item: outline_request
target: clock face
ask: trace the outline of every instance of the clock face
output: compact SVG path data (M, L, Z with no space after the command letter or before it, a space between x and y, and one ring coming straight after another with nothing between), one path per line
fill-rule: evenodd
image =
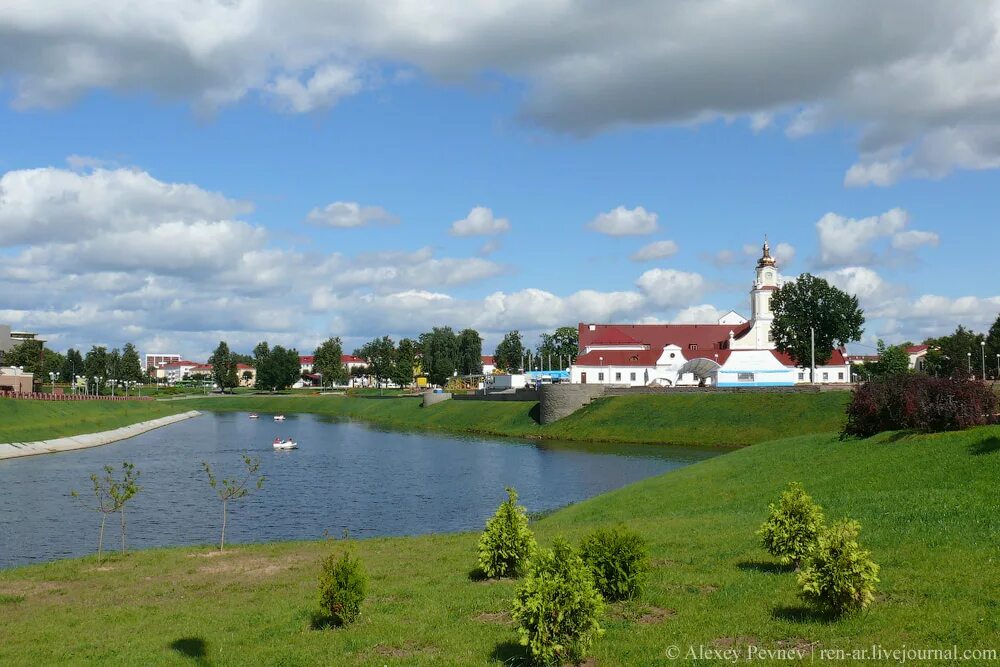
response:
M768 271L764 273L765 280L771 280L772 278L772 273L769 271Z

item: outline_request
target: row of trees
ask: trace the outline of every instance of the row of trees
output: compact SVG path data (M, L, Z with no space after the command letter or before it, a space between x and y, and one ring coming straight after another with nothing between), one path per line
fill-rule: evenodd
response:
M36 340L25 340L4 354L0 360L3 365L21 367L26 373L33 373L39 381L47 381L54 374L59 382L70 383L77 377L100 378L99 384L102 389L109 383L139 382L144 378L138 351L132 343L127 343L122 349L116 348L109 350L103 346L93 346L84 357L78 349L70 348L64 355L43 346L43 342Z

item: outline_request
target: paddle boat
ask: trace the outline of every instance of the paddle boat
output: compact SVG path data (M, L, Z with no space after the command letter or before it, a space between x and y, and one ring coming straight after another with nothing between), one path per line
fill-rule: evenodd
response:
M280 422L285 421L285 417L286 416L278 414L280 415L274 415L273 419Z
M293 440L289 438L281 439L283 438L275 438L273 445L274 449L297 449L297 443Z
M259 415L255 413L251 413L249 416L249 419L258 419L259 417Z

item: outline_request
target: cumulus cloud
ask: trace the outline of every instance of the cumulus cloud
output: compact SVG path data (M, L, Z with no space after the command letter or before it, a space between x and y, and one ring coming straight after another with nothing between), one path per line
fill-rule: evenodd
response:
M716 324L721 317L728 311L722 311L710 304L702 304L685 308L679 311L670 322L676 324Z
M504 233L510 230L510 222L505 218L496 218L491 209L483 206L475 206L465 218L453 222L450 229L451 234L457 236L486 236Z
M307 217L307 222L314 225L335 228L355 228L367 226L373 224L395 224L399 222L398 218L379 206L364 206L356 202L344 201L336 201L321 208L317 207L311 210Z
M859 129L858 159L845 175L847 185L888 185L903 177L939 177L954 169L991 169L1000 166L1000 97L995 74L1000 67L1000 1L887 0L883 2L773 0L763 12L754 0L649 3L636 0L599 5L551 0L443 4L398 0L389 12L375 3L327 3L269 0L238 2L190 0L138 4L124 0L108 0L97 13L86 0L61 0L47 3L9 2L0 7L0 72L17 108L57 106L95 89L153 93L168 99L188 99L204 109L230 104L255 93L289 112L309 112L336 104L343 97L397 80L395 70L418 71L445 82L471 82L485 72L500 72L524 84L527 94L520 115L528 122L580 136L622 126L664 124L687 125L744 117L753 132L780 125L791 138L846 124Z
M675 255L678 251L678 245L673 240L663 240L653 242L642 247L631 256L632 261L641 262L667 258Z
M594 231L613 236L643 235L655 232L658 228L657 223L658 217L656 213L647 211L644 207L638 206L632 209L628 209L623 206L618 206L613 210L600 214L590 221L587 226Z
M843 216L832 212L824 215L816 224L819 239L820 253L819 261L822 266L829 267L848 265L870 265L891 260L894 256L879 249L880 242L887 242L891 249L897 251L895 257L905 257L921 246L938 244L938 235L929 231L905 230L910 218L906 211L896 208L880 215L857 219Z
M700 274L670 269L652 269L645 272L637 279L636 284L651 302L661 307L681 307L689 305L700 297L707 288L706 282Z

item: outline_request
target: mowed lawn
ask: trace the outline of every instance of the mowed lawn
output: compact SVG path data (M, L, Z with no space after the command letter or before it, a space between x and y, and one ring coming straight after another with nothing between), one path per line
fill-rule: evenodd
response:
M812 435L763 443L720 456L566 508L533 524L544 546L561 534L575 541L596 526L624 523L649 538L656 567L641 603L613 608L593 653L599 666L687 664L687 647L740 648L856 649L878 644L886 648L1000 648L1000 549L1000 427L983 427L966 432L932 435L887 434L870 440L840 442L835 435ZM0 664L203 665L517 665L522 655L507 616L516 581L480 582L468 576L475 565L475 533L424 537L237 546L218 556L208 547L152 550L98 565L91 557L0 572ZM792 479L802 482L832 520L847 516L862 522L862 540L882 569L877 603L865 613L838 620L814 612L799 600L794 577L759 548L754 532L766 516L767 506ZM363 559L372 576L371 592L357 625L341 629L315 629L317 568L325 554L350 547ZM670 646L680 647L681 660L665 658ZM502 489L487 490L500 503ZM729 664L717 658L696 664Z
M0 443L17 442L27 442L109 430L189 410L182 401L173 403L150 401L47 401L0 399Z

